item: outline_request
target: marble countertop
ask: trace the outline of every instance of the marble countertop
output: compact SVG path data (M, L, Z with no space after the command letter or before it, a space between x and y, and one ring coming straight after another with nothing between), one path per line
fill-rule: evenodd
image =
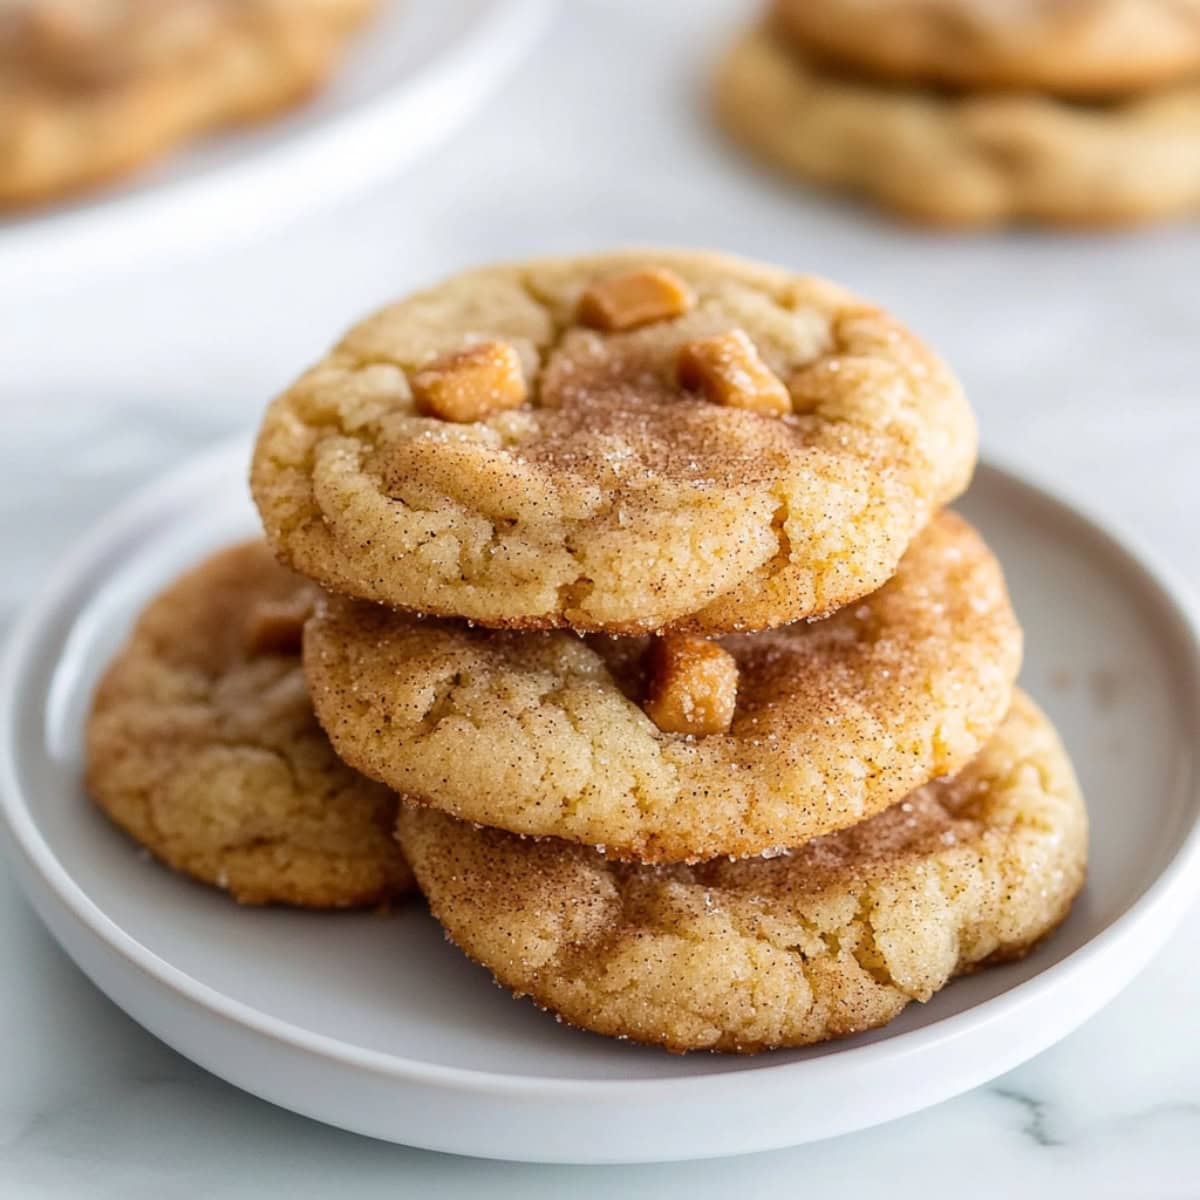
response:
M464 133L388 184L250 244L34 295L6 291L0 262L0 557L0 624L96 516L141 482L255 418L263 402L358 314L411 284L473 261L532 252L659 242L717 246L829 274L898 310L956 365L980 414L985 450L1026 468L1134 532L1200 593L1200 227L1127 235L941 236L895 227L859 210L807 196L744 166L712 136L696 98L707 60L744 4L571 0L534 58ZM1066 1041L993 1084L906 1120L820 1145L721 1162L633 1168L539 1168L468 1161L378 1144L311 1123L241 1094L180 1058L130 1022L60 953L0 867L0 1196L47 1198L232 1197L575 1196L861 1195L876 1184L899 1196L1200 1197L1200 908L1124 995Z

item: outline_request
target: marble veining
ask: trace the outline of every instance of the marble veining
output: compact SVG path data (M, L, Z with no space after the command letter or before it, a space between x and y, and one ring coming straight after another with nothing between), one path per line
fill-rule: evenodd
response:
M1037 1146L1051 1147L1064 1145L1063 1141L1051 1132L1050 1123L1051 1114L1047 1103L1012 1087L994 1087L989 1090L1000 1098L1010 1101L1024 1109L1028 1118L1021 1129Z

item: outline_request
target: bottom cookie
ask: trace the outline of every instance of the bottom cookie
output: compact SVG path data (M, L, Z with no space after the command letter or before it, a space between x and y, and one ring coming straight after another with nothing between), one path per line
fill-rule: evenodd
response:
M1019 220L1082 226L1135 223L1200 211L1200 85L1183 85L1121 102L1082 104L1031 94L959 94L889 86L823 71L766 31L752 31L729 49L718 71L715 94L719 118L733 137L771 164L824 185L861 192L913 219L940 225L977 225Z
M276 563L264 542L256 542L222 551L182 577L149 605L98 687L87 727L87 788L99 807L119 826L171 867L226 889L240 902L341 908L382 903L413 888L413 878L392 835L396 795L341 763L315 719L299 658L299 631L316 589Z
M1005 723L973 763L954 778L929 784L877 817L778 857L657 868L610 862L591 849L553 839L537 841L455 820L431 808L404 806L398 818L398 837L435 915L458 947L493 972L498 982L586 1030L683 1050L702 1049L744 1052L819 1042L885 1024L913 1000L927 1000L954 976L987 964L1019 957L1063 920L1086 875L1087 817L1070 762L1051 724L1029 699L1018 693Z

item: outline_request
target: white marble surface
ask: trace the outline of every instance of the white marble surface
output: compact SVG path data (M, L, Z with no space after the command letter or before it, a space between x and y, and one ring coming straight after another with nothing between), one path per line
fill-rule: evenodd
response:
M571 0L535 60L456 141L376 191L252 245L119 278L77 281L70 293L12 294L0 266L0 622L97 515L134 486L220 436L253 422L262 402L359 312L412 283L476 260L528 252L659 241L720 246L831 274L899 310L958 366L981 417L986 449L1032 469L1133 531L1200 592L1200 388L1200 228L1118 236L940 237L896 228L857 210L805 197L746 168L710 135L694 99L705 61L740 5L679 0ZM460 1160L368 1142L275 1110L206 1075L140 1031L83 978L49 939L0 864L0 1197L170 1199L187 1197L562 1196L857 1195L881 1185L893 1196L1200 1197L1200 908L1139 980L1073 1037L993 1085L887 1127L807 1148L715 1163L635 1168L537 1168Z

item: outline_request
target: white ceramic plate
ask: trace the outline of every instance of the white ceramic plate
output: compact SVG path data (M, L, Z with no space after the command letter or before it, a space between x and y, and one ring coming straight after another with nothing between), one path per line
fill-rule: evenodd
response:
M249 445L243 441L210 454L129 501L63 566L15 629L0 678L0 790L18 874L42 918L79 965L133 1017L188 1057L250 1092L307 1115L376 1137L458 1153L540 1161L627 1162L722 1155L785 1146L850 1131L935 1103L1011 1068L1067 1033L1114 995L1149 959L1200 884L1197 755L1200 680L1196 626L1163 578L1072 508L996 467L982 467L964 507L1003 559L1028 640L1024 685L1050 710L1075 758L1089 801L1095 835L1089 884L1065 926L1029 959L956 982L927 1005L913 1005L887 1029L814 1049L757 1056L672 1055L565 1029L525 1002L514 1002L452 948L418 902L394 918L238 909L220 893L177 877L142 856L93 811L79 789L81 727L96 676L146 599L201 554L257 529L244 484Z
M380 14L355 38L329 88L293 113L242 129L219 132L175 151L115 187L88 194L79 201L0 220L0 279L6 289L75 280L89 271L154 261L274 228L288 218L331 200L397 169L454 131L485 99L532 45L552 8L552 0L383 0Z

